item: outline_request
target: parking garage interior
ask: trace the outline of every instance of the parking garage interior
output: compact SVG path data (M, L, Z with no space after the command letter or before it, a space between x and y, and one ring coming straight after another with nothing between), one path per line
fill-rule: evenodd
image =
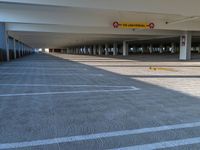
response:
M200 2L193 0L188 1L184 0L163 1L157 0L148 1L144 0L106 0L78 0L74 1L68 0L60 0L56 1L44 0L29 1L25 0L0 0L0 150L101 150L105 149L118 150L155 150L159 149L174 150L200 150L200 68L200 12L199 8Z

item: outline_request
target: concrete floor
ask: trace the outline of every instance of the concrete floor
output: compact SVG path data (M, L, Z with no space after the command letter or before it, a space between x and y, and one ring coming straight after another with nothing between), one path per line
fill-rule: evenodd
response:
M0 65L0 149L33 150L74 150L115 149L119 148L126 149L168 149L172 150L179 149L184 150L193 149L200 150L200 111L200 57L196 55L192 62L180 62L173 56L150 56L110 57L82 56L75 55L55 54L50 55L42 54L36 54L21 59ZM149 69L152 67L157 69Z

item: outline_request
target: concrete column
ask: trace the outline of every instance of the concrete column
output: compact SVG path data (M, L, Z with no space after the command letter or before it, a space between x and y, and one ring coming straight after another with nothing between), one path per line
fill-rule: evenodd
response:
M26 46L25 44L24 47L24 55L26 55L26 50L27 52Z
M1 57L0 59L4 60L5 61L9 61L9 49L8 38L8 34L6 30L5 23L1 23L0 21L0 47L1 51L0 52L1 52L0 57Z
M28 47L29 46L26 46L25 49L25 54L28 55L28 50L29 52Z
M22 44L22 56L24 56L24 54L25 48L23 42Z
M70 54L70 48L68 48L67 53L68 54Z
M72 48L70 48L70 54L72 54Z
M70 54L72 54L72 50L73 51L71 47L70 49Z
M96 45L93 45L93 55L96 55L96 49L97 51L96 46Z
M125 41L123 41L123 56L128 56L128 43Z
M192 36L190 32L186 32L185 34L180 37L180 55L179 59L182 60L190 60L191 58L191 50Z
M77 54L80 54L80 48L77 48Z
M26 54L26 45L24 43L23 48L23 52L25 56Z
M149 51L150 54L154 53L153 52L153 48L152 44L150 44Z
M160 51L158 52L163 53L163 45L161 43L160 47Z
M102 55L102 47L103 46L99 45L98 50L98 55Z
M81 56L82 52L82 47L79 47L78 50L78 54L80 54Z
M9 43L8 39L9 40L8 34L5 30L6 34L5 32L6 45L6 60L9 61L10 61L10 56Z
M76 51L76 49L74 48L72 48L72 54L74 55Z
M143 53L147 54L149 51L147 46L145 45L142 46L143 52Z
M86 47L86 55L89 55L90 54L89 49L89 47Z
M78 54L78 51L76 46L75 49L74 54Z
M18 59L19 57L19 43L16 39L15 43L16 45L16 53Z
M84 52L84 47L82 47L81 49L81 53L83 56Z
M13 39L13 45L14 55L14 59L18 58L17 57L16 54L16 41L17 40Z
M94 54L92 52L92 46L89 46L88 51L89 55L90 55Z
M29 51L27 46L25 46L25 54L28 55L28 51Z
M24 52L25 48L23 42L22 44L22 54L24 57Z
M175 53L175 43L171 43L171 53Z
M23 48L22 51L23 57L25 54L25 45L23 43L22 48Z
M81 56L82 52L82 47L80 47L79 49L79 53Z
M117 43L114 43L113 46L113 56L116 56L117 54Z
M199 46L198 53L200 53L200 44Z
M87 54L86 46L84 46L83 51L84 56L86 54Z
M108 56L109 55L108 50L108 44L105 44L105 55Z
M23 56L21 54L21 42L18 42L18 47L19 45L18 49L19 57Z
M23 45L24 44L20 43L20 49L21 57L23 57Z
M142 45L141 52L142 54L145 53L145 47L146 46Z

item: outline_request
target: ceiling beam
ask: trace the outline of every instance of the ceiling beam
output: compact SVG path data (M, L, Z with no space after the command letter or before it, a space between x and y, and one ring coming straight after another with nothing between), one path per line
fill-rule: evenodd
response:
M6 23L6 29L9 31L16 31L21 32L19 31L32 32L42 32L57 33L61 33L80 34L92 34L117 35L167 35L171 36L176 35L174 36L182 35L182 32L180 31L166 30L153 30L149 29L141 30L123 29L115 29L111 27L90 27L72 26L64 26L52 25L34 24L26 24L10 23Z
M185 0L165 0L167 1L161 0L110 0L60 0L55 0L57 1L51 0L36 0L32 1L28 0L0 0L0 2L9 3L29 4L40 5L68 7L89 8L115 10L122 11L126 11L145 12L149 13L170 14L175 14L187 16L200 16L200 8L199 10L200 1L198 0L189 0L191 1Z

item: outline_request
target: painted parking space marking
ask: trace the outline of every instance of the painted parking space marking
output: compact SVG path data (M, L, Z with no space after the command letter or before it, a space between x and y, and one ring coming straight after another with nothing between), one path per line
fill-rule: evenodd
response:
M74 85L64 85L60 84L62 85L56 84L0 84L0 86L6 86L21 87L98 87L113 88L134 88L132 87L136 88L133 86L127 86L111 85L94 85L90 84Z
M55 74L38 74L24 73L0 73L0 75L4 76L9 75L13 75L28 76L78 76L81 74L79 73L69 73ZM105 75L103 74L89 73L88 74L84 73L81 73L82 76L100 76L98 77L103 76Z
M81 135L75 136L65 137L50 139L41 140L31 141L22 142L14 143L1 143L0 145L0 149L1 149L22 148L27 147L39 146L55 144L64 143L74 142L81 141L94 140L104 138L118 137L120 136L135 135L149 133L164 131L179 129L184 129L189 128L200 127L200 122L192 122L194 123L190 123L171 125L167 125L158 127L144 128L140 129L128 130L118 131L101 133L85 135ZM185 145L191 144L200 143L200 138L198 137L199 138L186 139L174 141L164 142L160 143L150 144L140 145L140 147L126 147L123 149L127 150L135 148L144 148L145 150L149 150L152 149L154 147L160 147L164 145L168 145L168 147L173 146L179 146L184 144Z
M0 97L9 97L24 96L32 96L47 95L52 95L67 94L74 94L89 93L100 93L115 92L121 92L136 91L140 90L140 89L135 87L132 87L128 88L117 89L105 90L106 89L99 90L101 89L97 90L87 90L75 91L71 91L55 92L46 92L30 93L23 93L7 94L0 94Z
M25 70L23 69L30 70L46 70L44 71L49 70L89 70L87 68L83 68L73 67L74 68L70 67L65 67L67 68L63 67L57 67L53 68L39 67L0 67L0 71L1 70L7 69L5 70L10 69L14 69L19 70L17 69L21 69Z
M122 148L110 149L111 150L154 150L158 149L171 148L179 146L182 146L194 144L200 144L200 137L195 137L197 138L191 138L187 139L177 140L170 141L157 143L149 144L135 146L131 146Z

